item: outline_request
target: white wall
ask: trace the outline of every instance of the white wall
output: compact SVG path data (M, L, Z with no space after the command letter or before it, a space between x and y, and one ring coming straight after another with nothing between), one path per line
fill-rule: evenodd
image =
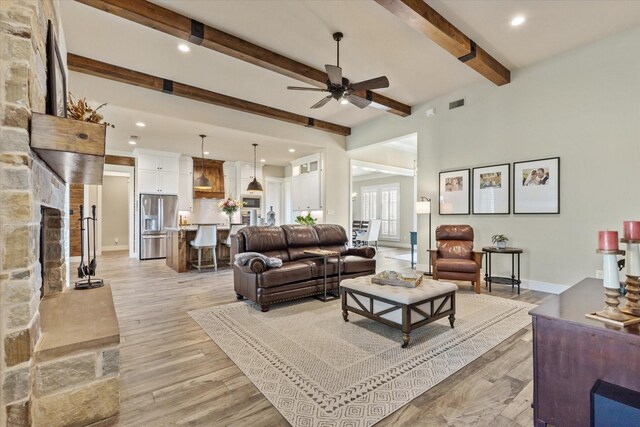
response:
M471 167L557 156L561 157L561 213L557 215L439 216L434 204L433 227L445 223L470 223L476 231L476 248L489 244L492 234L500 233L509 236L511 245L525 248L522 265L523 277L534 285L538 282L571 285L601 268L601 258L596 255L597 231L602 229L621 230L623 220L640 219L640 78L640 57L632 54L640 44L640 27L512 73L512 83L501 87L485 82L446 95L414 109L414 113L408 118L383 117L352 130L346 146L350 149L418 131L418 194L438 199L438 172L446 169ZM420 243L427 240L427 216L420 215L418 230ZM448 101L465 97L467 106L448 112ZM427 118L424 112L431 107L436 107L436 117ZM428 255L421 249L418 263L426 264ZM507 271L507 265L502 265L499 272Z
M342 225L345 229L349 230L349 206L350 202L349 183L350 178L349 163L345 150L342 146L335 144L326 147L323 165L325 207L326 216L322 222L329 224L337 224Z
M129 219L129 178L122 176L113 176L105 175L102 187L102 240L103 250L112 249L128 249Z

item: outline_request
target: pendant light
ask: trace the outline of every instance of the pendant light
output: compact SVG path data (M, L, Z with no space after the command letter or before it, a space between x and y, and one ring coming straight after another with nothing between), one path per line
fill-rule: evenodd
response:
M201 148L202 153L201 162L201 176L195 180L194 185L194 190L203 191L211 190L212 186L210 181L204 174L204 138L207 136L202 134L198 136L202 137Z
M256 174L256 151L258 144L253 143L255 144L252 144L254 148L254 177L253 181L250 182L247 188L248 193L249 192L262 192L263 188L261 184L257 181Z

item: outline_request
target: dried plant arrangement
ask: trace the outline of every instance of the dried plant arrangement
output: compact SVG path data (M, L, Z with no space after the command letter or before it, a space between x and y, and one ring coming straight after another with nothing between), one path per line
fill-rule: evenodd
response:
M68 117L72 119L93 123L103 124L109 127L115 128L115 125L104 121L104 117L98 111L98 110L108 104L105 103L94 109L87 102L86 98L76 99L71 92L69 92L67 106Z

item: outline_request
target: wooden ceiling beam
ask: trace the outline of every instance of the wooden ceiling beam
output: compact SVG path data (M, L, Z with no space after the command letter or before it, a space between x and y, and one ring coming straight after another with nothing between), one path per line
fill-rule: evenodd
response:
M70 53L67 54L67 62L70 70L140 87L147 89L166 93L235 110L320 130L344 136L350 135L351 128L278 109L249 101L225 95L204 89L128 69Z
M510 71L480 47L475 44L470 38L448 21L422 0L374 0L407 24L425 35L441 47L489 80L499 86L510 83Z
M79 2L179 38L247 62L317 87L325 88L328 77L325 71L321 71L215 28L209 26L160 6L143 0L75 0ZM371 91L358 95L372 100L371 106L404 117L411 115L411 107L400 102Z

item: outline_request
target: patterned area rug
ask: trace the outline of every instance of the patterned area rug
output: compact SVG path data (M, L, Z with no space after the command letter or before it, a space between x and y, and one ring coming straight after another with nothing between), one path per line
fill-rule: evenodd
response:
M326 302L309 299L274 306L268 313L262 313L253 303L241 302L195 311L189 313L219 346L293 426L369 426L379 421L474 360L531 322L528 312L534 305L491 296L457 293L455 329L451 329L446 318L412 331L410 348L402 349L400 331L350 312L348 322L343 321L339 301Z

